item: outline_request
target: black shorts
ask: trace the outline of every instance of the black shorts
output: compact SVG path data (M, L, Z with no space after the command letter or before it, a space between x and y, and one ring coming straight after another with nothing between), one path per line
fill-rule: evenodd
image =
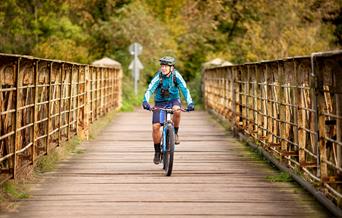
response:
M157 107L164 107L168 105L168 106L172 107L176 105L179 105L177 106L181 107L181 103L180 99L174 99L174 100L163 102L156 102L155 105ZM160 110L154 110L153 113L152 121L153 125L155 123L160 123Z

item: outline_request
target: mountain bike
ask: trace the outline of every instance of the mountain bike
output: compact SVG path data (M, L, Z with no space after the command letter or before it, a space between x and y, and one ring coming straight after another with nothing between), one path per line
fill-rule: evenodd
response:
M157 107L153 107L152 110L160 110L160 123L163 125L161 143L161 161L163 164L163 168L165 176L171 176L173 167L174 154L175 148L175 138L174 127L172 119L172 114L176 111L180 110L184 112L188 111L182 108L175 110L167 106L162 108Z

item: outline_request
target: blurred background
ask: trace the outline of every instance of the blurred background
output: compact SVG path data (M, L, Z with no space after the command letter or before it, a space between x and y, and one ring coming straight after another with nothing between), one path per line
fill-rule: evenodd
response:
M143 93L150 80L159 68L159 57L166 55L176 56L177 62L176 67L187 82L196 104L201 105L200 80L203 63L216 59L233 63L240 63L282 58L292 56L308 55L313 52L332 50L341 48L342 42L342 0L253 0L249 1L227 0L174 0L170 1L162 0L157 1L153 0L0 0L0 53L6 53L30 55L42 58L57 59L89 64L95 60L107 57L120 62L124 70L123 95L123 110L128 111L141 104ZM143 52L139 57L145 69L141 70L139 94L135 97L131 73L128 67L133 57L129 54L128 47L135 42L140 43L143 47Z

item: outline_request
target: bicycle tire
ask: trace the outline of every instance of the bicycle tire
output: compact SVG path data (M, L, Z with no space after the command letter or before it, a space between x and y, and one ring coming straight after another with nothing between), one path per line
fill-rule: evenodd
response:
M174 129L172 125L170 124L168 124L166 134L166 150L164 153L163 157L165 176L171 176L173 167L174 151L174 144L175 140Z

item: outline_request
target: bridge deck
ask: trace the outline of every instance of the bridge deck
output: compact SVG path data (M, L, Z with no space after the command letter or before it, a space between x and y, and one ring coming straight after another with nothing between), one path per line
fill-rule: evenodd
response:
M152 163L153 149L151 138L150 113L141 111L129 113L122 113L117 116L109 127L105 129L97 139L80 145L86 152L74 156L70 159L62 162L56 171L45 174L43 182L32 190L32 197L21 202L17 213L2 215L0 217L47 217L52 218L63 217L110 217L125 216L134 217L201 216L264 217L269 216L280 217L284 216L307 217L329 217L328 213L304 191L295 184L291 183L271 183L265 176L276 175L276 171L249 153L246 148L209 118L208 114L204 112L196 112L183 114L180 132L181 143L176 150L173 177L165 177L160 167Z

